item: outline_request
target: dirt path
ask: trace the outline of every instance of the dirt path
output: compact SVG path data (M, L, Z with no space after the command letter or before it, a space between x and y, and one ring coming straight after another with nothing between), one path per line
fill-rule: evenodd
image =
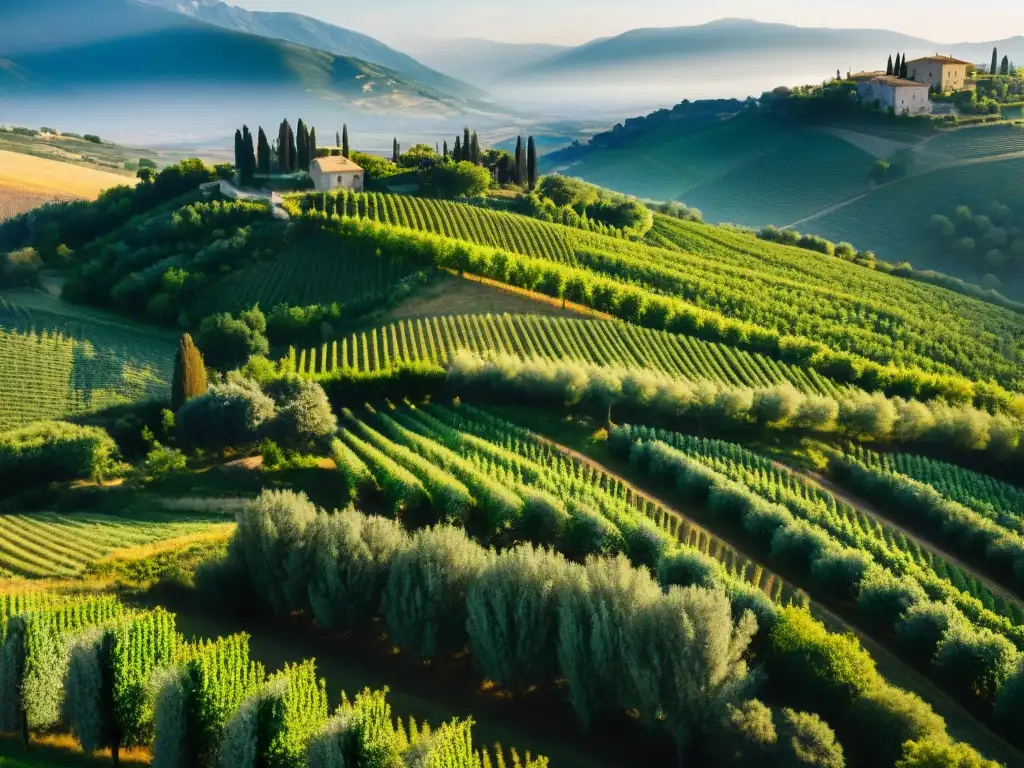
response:
M880 674L891 684L916 694L928 703L946 722L948 731L953 738L971 744L992 759L998 760L1009 766L1024 765L1021 753L1007 741L992 731L926 675L910 666L864 630L839 615L812 597L809 606L812 614L833 632L852 632L875 661ZM542 440L568 457L572 458L625 484L641 496L688 520L692 519L678 510L676 506L655 494L648 492L597 459L538 433ZM743 552L718 534L711 534L744 557ZM748 558L752 562L760 562L754 558Z

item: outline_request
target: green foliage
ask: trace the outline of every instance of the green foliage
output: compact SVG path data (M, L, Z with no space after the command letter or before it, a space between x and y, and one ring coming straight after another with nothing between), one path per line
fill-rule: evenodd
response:
M382 611L389 636L396 644L410 648L427 659L456 652L465 646L467 611L466 601L468 590L488 565L491 557L458 529L442 527L422 530L413 535L410 546L394 555L382 602Z
M331 515L319 514L310 527L308 550L309 569L308 596L313 616L322 626L340 629L355 629L365 625L378 611L395 558L410 546L410 538L397 522L377 517L367 517L349 508Z
M462 161L455 163L438 163L419 171L420 187L425 193L442 198L473 197L483 194L492 184L491 174L487 169L469 162Z
M176 664L157 686L155 713L156 734L153 753L153 768L213 768L216 764L226 724L240 704L264 682L263 666L249 660L249 639L247 635L234 635L183 647L176 658Z
M254 382L243 379L210 386L204 395L189 399L176 415L178 435L182 445L205 450L221 450L228 447L243 447L255 443L268 423L272 422L276 413L274 402L264 394Z
M1021 655L1010 641L986 628L977 629L964 622L951 624L939 642L933 662L939 675L960 695L980 698L988 702L994 702L1000 688L1013 672Z
M114 718L119 743L125 746L138 746L149 744L153 737L153 713L148 689L149 677L154 670L170 663L174 656L177 640L174 615L161 609L157 609L119 622L108 632L109 655L103 659L111 664L110 669L101 671L109 676Z
M308 450L314 445L335 433L337 426L337 421L323 388L317 383L307 380L296 380L288 383L288 391L275 396L274 386L281 388L282 379L267 389L268 393L274 398L277 410L273 420L268 424L267 429L281 445L297 450Z
M257 306L251 310L243 311L237 319L228 313L221 313L205 318L200 325L197 338L201 349L205 350L205 358L215 367L225 370L241 366L253 355L267 355L269 348L265 335L266 331L266 319Z
M202 395L207 391L207 376L203 359L188 333L182 335L178 352L175 358L175 364L171 387L171 403L173 411L177 411L188 399Z
M782 722L779 727L779 739L787 751L791 751L794 763L798 765L814 766L818 768L844 768L845 762L842 746L835 740L834 734L827 724L816 715L803 712L796 712L790 709L782 709Z
M27 247L0 255L0 288L35 287L38 282L38 272L42 265L42 260L35 248Z
M40 422L30 426L0 434L0 483L8 493L29 487L79 479L101 480L115 475L120 468L116 460L117 446L105 431L96 427L84 427L62 422Z
M892 765L900 758L906 741L928 739L942 740L946 738L944 720L929 707L920 697L890 685L880 684L867 691L853 702L847 722L848 732L866 735L871 741L870 750L858 745L850 744L850 751L861 754L870 754L882 764Z
M926 740L907 742L902 758L896 763L896 768L998 768L999 763L984 758L969 745L962 743L953 743L943 740Z
M794 704L822 714L827 718L846 711L853 702L875 686L879 679L873 661L854 636L829 634L821 623L814 620L807 611L794 608L780 609L778 618L770 633L771 643L765 660L769 676L788 681Z

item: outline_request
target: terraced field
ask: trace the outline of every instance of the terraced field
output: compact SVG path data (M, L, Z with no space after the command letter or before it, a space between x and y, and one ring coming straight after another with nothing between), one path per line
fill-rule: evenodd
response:
M37 578L67 577L79 574L90 564L116 551L196 533L230 528L231 524L194 516L151 513L122 517L93 514L62 514L43 512L39 513L0 516L0 574Z
M0 401L0 429L8 429L38 420L58 418L110 405L164 394L168 391L177 341L172 334L135 324L105 313L65 304L43 293L15 292L0 295Z
M993 126L985 126L966 128L941 134L929 141L926 145L927 152L940 153L957 160L978 158L1020 152L1024 152L1024 124L1002 124Z
M323 375L338 370L372 371L405 361L430 361L445 365L459 348L481 354L497 352L525 359L568 360L655 370L692 381L708 380L731 386L769 386L789 381L803 391L834 395L837 385L814 372L722 345L661 331L655 331L612 321L584 320L533 315L449 315L401 321L297 354L295 367L308 375Z
M863 150L842 139L822 133L810 132L786 144L756 157L688 190L681 198L686 203L700 209L708 221L725 221L755 227L771 224L783 226L869 189L868 169L875 158Z

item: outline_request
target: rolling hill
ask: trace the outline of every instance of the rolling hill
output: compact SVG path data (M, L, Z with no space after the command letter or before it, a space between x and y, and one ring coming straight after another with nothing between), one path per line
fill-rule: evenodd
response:
M570 51L569 47L540 43L509 43L477 38L464 38L453 40L423 40L417 43L409 43L413 54L431 67L482 87L487 87L500 80L509 73L527 66L536 65L552 57Z
M283 91L306 99L341 101L358 108L381 111L417 108L433 111L463 108L465 101L393 70L353 57L341 56L291 43L225 29L135 0L97 0L87 5L66 0L45 0L16 8L0 32L0 57L6 64L0 71L0 93L10 97L59 96L117 92L159 93L164 101L188 103L198 91L237 95L250 92L266 99Z
M268 38L283 40L343 57L355 58L398 72L415 81L444 93L472 98L483 97L483 93L466 83L425 66L411 56L391 48L375 38L304 15L292 13L251 11L216 0L193 0L187 3L176 0L143 0L148 3L219 27Z

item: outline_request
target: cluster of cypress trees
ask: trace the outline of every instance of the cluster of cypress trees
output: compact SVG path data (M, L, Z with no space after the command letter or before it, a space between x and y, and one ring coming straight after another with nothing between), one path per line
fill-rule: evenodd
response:
M342 155L346 159L350 157L350 145L347 124L343 124L342 132L336 132L336 147L341 149Z
M906 54L901 55L897 52L896 60L894 64L892 57L889 57L886 74L890 76L895 76L905 78L908 76Z
M253 177L257 172L263 175L269 175L272 169L272 159L277 157L279 173L291 173L298 170L308 171L310 164L316 157L316 138L315 129L305 125L301 118L298 122L297 130L293 130L286 118L280 125L276 141L271 145L264 130L260 127L255 138L246 125L235 133L235 165L242 185L251 184Z
M236 129L235 140L235 167L239 175L241 183L245 185L250 184L257 167L257 162L253 136L246 125L240 130Z
M527 186L531 191L536 187L537 179L537 152L534 137L530 136L527 143L526 153L523 152L522 136L518 136L515 155L516 183Z

